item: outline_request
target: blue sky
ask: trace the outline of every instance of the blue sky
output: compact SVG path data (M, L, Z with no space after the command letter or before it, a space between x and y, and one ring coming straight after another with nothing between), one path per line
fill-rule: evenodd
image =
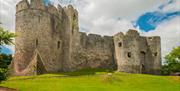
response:
M14 53L13 50L10 50L12 49L8 46L0 46L1 49L0 50L1 50L0 53L11 54L13 54Z
M104 35L113 35L121 31L125 33L129 28L136 29L144 36L161 36L162 46L162 56L166 55L169 51L170 52L173 47L180 46L180 41L178 41L180 38L180 4L180 0L44 0L47 6L50 3L55 5L60 4L64 6L68 4L72 4L79 12L79 21L80 31L83 31L89 33L94 33ZM14 31L15 29L15 5L21 0L0 0L0 22L1 20L3 24L2 26L7 29ZM8 50L12 50L12 48L11 47L7 47L4 51L5 52L11 52Z
M148 12L139 17L137 21L135 22L135 26L133 27L138 27L138 25L141 31L145 31L146 32L155 30L158 25L162 23L170 20L178 16L180 16L180 11L170 12L165 13L157 11L153 11L155 12Z

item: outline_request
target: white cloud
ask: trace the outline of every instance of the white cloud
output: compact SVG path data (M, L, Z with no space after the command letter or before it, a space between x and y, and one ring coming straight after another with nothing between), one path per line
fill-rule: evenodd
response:
M162 9L163 12L167 12L180 11L180 0L173 0L172 3L168 4L163 8Z
M166 2L163 0L155 0L157 1L151 0L110 0L79 0L81 1L75 0L76 2L74 6L77 8L78 8L79 12L80 27L86 28L88 31L88 33L95 33L103 35L112 35L120 31L126 31L130 28L133 28L131 22L144 13L148 11L151 11L157 9L157 8L160 4ZM118 19L121 18L120 20Z
M2 23L2 27L3 27L9 30L14 31L15 27L15 5L17 1L18 0L0 0L0 22Z
M161 38L162 55L163 57L172 50L173 47L180 46L180 25L179 27L180 21L180 16L177 16L177 17L167 22L165 22L159 25L156 30L145 33L144 35L149 36L160 36Z
M101 17L97 19L92 21L92 26L87 29L89 29L88 33L94 33L104 35L111 35L111 36L119 32L120 32L120 31L125 33L127 30L131 28L132 29L134 29L133 25L132 24L132 23L127 20L123 19L118 20L116 19L107 18L103 17Z

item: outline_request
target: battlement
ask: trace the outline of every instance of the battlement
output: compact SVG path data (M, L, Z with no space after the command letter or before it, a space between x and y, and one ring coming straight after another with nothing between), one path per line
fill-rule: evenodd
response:
M48 12L54 15L58 16L58 12L57 8L53 5L49 4L51 5L48 5L47 8Z
M23 11L21 10L29 9L30 6L27 0L23 0L19 2L16 6L16 12Z
M138 31L132 29L128 29L130 30L126 33L127 36L131 36L134 37L139 36L139 35Z
M45 5L44 0L31 0L30 4L30 8L35 9L45 10Z
M62 13L69 17L70 19L70 17L73 18L73 16L77 18L78 16L78 11L75 9L74 9L72 5L70 5L63 7L62 6L58 4L57 9L54 5L50 4L46 5L45 4L43 0L31 0L29 3L28 0L23 0L19 2L16 6L16 13L23 11L30 10L37 10L51 14L56 16L60 18L62 17ZM64 12L66 13L63 13Z
M162 39L160 37L160 36L153 36L149 37L145 37L148 39L146 40L154 41Z

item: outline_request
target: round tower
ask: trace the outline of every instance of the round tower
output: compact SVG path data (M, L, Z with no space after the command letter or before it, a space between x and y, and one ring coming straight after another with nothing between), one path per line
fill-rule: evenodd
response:
M46 43L49 41L51 41L49 37L43 37L46 36L50 36L50 32L52 27L51 25L51 21L52 22L50 17L51 17L49 13L45 11L45 6L43 2L43 0L31 0L30 4L27 0L21 0L16 6L16 31L17 36L15 39L15 49L14 64L14 68L15 73L20 72L26 69L30 63L34 56L35 52L36 48L37 49L42 52L48 51L50 50L49 46L48 48L45 48L46 47L50 45ZM41 47L45 49L44 50L40 48ZM46 56L45 54L44 56ZM43 45L45 46L42 46ZM41 51L42 50L44 51Z

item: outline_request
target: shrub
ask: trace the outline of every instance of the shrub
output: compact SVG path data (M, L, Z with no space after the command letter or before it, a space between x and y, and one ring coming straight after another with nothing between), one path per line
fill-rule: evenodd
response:
M6 80L7 76L8 66L11 62L12 58L12 55L2 54L0 54L0 81L5 80Z
M165 56L165 61L166 59L165 64L166 65L163 65L162 69L161 73L162 71L162 74L166 75L170 75L172 73L180 72L180 46L179 46L175 48L169 53L169 54Z

